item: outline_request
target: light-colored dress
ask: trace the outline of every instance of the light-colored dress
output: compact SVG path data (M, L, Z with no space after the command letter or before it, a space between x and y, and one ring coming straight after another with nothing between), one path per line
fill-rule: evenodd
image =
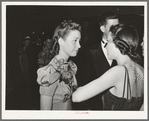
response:
M38 78L37 76L37 81L40 86L39 93L40 91L40 95L44 95L53 97L53 103L52 110L70 110L72 109L71 102L71 96L74 90L77 86L77 82L75 76L77 69L77 67L72 61L66 62L62 59L59 60L55 58L54 57L48 65L38 69L37 72Z

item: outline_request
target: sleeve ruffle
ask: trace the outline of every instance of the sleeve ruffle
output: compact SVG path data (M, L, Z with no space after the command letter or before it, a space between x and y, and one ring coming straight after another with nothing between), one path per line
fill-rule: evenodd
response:
M53 66L49 64L49 65L46 66L38 69L37 72L37 83L42 86L48 86L52 84L58 80L60 76L60 75Z

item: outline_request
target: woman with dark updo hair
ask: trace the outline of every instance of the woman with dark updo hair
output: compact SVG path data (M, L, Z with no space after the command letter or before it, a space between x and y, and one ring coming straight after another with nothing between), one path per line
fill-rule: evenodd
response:
M70 20L68 21L63 21L56 29L53 38L53 47L51 51L51 56L52 54L53 58L49 63L48 65L38 69L37 73L38 75L37 81L40 86L40 109L43 110L71 110L72 108L71 104L72 100L71 101L71 96L73 92L77 87L77 82L75 76L77 70L77 66L70 59L68 62L69 57L75 57L77 54L80 47L81 32L81 28L79 24L75 23Z
M117 24L119 25L113 26L111 28L108 37L108 43L106 47L107 51L108 58L117 61L118 65L110 69L106 72L100 77L87 84L84 86L80 87L73 93L72 98L73 102L80 102L88 99L104 91L105 91L104 95L102 97L103 106L103 110L140 110L141 107L143 103L144 97L144 72L143 68L139 65L136 62L140 60L140 56L136 53L137 46L138 48L139 39L138 34L136 30L133 26L125 26L121 24Z

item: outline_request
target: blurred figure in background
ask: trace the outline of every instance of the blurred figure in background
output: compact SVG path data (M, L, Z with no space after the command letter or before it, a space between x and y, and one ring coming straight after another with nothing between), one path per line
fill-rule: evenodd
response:
M27 54L29 58L29 77L31 89L31 107L34 111L35 110L39 109L39 86L36 82L37 74L36 74L38 67L38 54L42 49L42 40L39 38L31 38L32 43L27 50Z
M142 55L144 57L144 36L143 36L143 40L141 44L141 47L142 47ZM144 102L141 108L140 111L144 111ZM144 58L143 58L143 62L144 62ZM143 63L144 64L144 63ZM143 65L144 66L144 65Z
M20 83L19 87L21 90L22 91L17 93L21 94L21 97L22 95L24 99L21 99L23 103L24 100L24 103L22 107L25 107L27 109L31 109L31 81L29 77L29 73L30 75L29 70L30 66L29 64L30 62L28 54L28 49L30 48L31 44L31 40L29 36L26 36L24 41L23 42L24 45L23 46L20 50L19 53L20 53L19 58L20 65L22 74L22 78L19 81L19 85Z
M29 58L27 54L27 50L31 43L30 37L28 36L26 36L24 41L23 42L24 45L23 46L20 50L19 52L20 56L19 54L19 60L22 73L23 78L24 82L23 80L22 85L26 86L26 84L28 88L30 86L29 79Z
M142 50L142 56L144 56L144 37L143 35L143 40L141 44Z
M44 44L41 51L39 52L38 57L38 64L39 68L44 66L48 64L52 58L51 52L50 51L52 47L52 39L51 39L47 37L47 39L46 37L43 43L44 43Z

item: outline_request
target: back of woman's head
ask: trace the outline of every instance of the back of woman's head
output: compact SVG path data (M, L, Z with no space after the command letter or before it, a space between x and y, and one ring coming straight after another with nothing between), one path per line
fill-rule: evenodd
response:
M113 36L113 40L116 46L120 51L122 54L126 54L132 59L136 61L140 60L140 58L139 54L136 53L136 50L138 46L139 40L138 32L137 31L134 26L130 25L129 26L127 25L119 24L115 26L112 26L110 29L110 32L111 30Z
M73 20L69 20L67 21L65 20L59 24L56 28L53 36L53 45L52 52L53 56L57 55L59 52L59 48L58 39L61 38L64 40L65 40L65 39L69 34L70 31L77 30L81 32L81 27L78 23L71 21Z

